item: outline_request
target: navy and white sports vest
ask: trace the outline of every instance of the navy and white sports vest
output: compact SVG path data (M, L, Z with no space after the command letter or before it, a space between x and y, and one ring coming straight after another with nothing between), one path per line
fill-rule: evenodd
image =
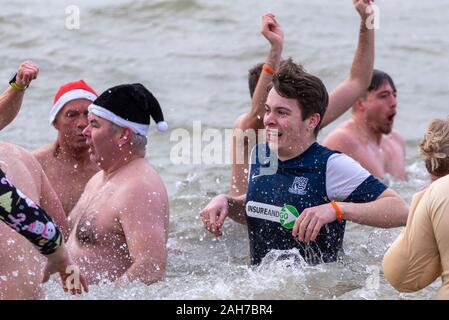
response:
M277 160L277 170L271 171L266 169L271 165L262 160L256 155L266 151L268 156L269 150L267 145L256 145L252 152L252 158L248 180L248 188L246 200L246 215L250 242L251 264L259 264L265 255L272 249L285 250L296 248L307 263L313 264L336 261L338 252L342 248L345 226L345 221L339 222L337 220L322 227L315 241L308 244L297 241L292 235L290 230L283 227L280 222L280 210L285 205L294 206L300 214L304 209L328 203L333 200L340 201L361 203L373 201L388 187L375 178L350 157L322 146L315 142L302 154L286 161Z

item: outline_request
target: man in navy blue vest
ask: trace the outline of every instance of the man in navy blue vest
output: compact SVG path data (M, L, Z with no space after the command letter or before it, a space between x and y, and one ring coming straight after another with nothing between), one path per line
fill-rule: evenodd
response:
M301 66L289 59L274 71L273 81L265 106L264 124L266 132L266 144L259 144L252 150L252 159L248 176L248 189L246 194L239 197L220 195L214 198L201 212L201 218L206 229L218 236L221 235L221 228L226 217L247 221L252 264L259 264L267 253L272 250L287 250L296 248L304 259L311 264L336 261L338 253L342 246L346 220L366 225L385 228L405 225L409 208L399 195L374 177L350 157L319 145L316 141L321 121L328 105L328 94L325 87L319 78L305 72Z

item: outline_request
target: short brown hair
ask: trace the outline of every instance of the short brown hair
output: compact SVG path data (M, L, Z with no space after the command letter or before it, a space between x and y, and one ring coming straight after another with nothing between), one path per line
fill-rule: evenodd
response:
M437 177L442 177L449 173L449 118L444 119L434 119L430 122L426 133L419 146L425 165L429 173Z
M302 66L293 62L292 58L290 58L282 63L278 71L273 78L273 84L274 88L280 96L297 100L299 104L303 121L308 118L313 114L317 112L320 116L320 121L314 131L315 135L317 135L320 129L320 124L322 120L328 104L328 93L322 81L317 77L306 72Z

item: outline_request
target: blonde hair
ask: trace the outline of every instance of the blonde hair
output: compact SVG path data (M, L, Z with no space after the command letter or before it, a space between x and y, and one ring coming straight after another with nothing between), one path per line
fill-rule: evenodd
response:
M444 119L434 119L430 122L426 133L419 145L420 151L428 171L432 175L439 177L443 176L449 173L449 118Z

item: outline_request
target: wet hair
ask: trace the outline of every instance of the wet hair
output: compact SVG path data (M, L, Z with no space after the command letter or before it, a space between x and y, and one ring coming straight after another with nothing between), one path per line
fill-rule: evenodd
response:
M371 82L368 88L368 92L369 92L377 90L383 85L387 82L389 83L395 93L397 91L394 83L391 77L386 73L382 71L375 69L374 68Z
M317 77L306 72L302 66L302 65L297 64L290 58L282 63L278 71L273 78L273 86L279 95L285 98L296 99L299 103L302 119L305 120L315 113L320 114L320 121L313 132L317 135L320 129L320 124L322 120L328 104L328 93L322 81Z
M437 177L441 177L449 173L449 118L444 119L434 119L430 122L426 133L419 145L420 151L426 167L429 173Z
M248 71L248 82L250 94L250 95L252 99L257 83L261 73L262 69L264 63L258 63L250 69Z

